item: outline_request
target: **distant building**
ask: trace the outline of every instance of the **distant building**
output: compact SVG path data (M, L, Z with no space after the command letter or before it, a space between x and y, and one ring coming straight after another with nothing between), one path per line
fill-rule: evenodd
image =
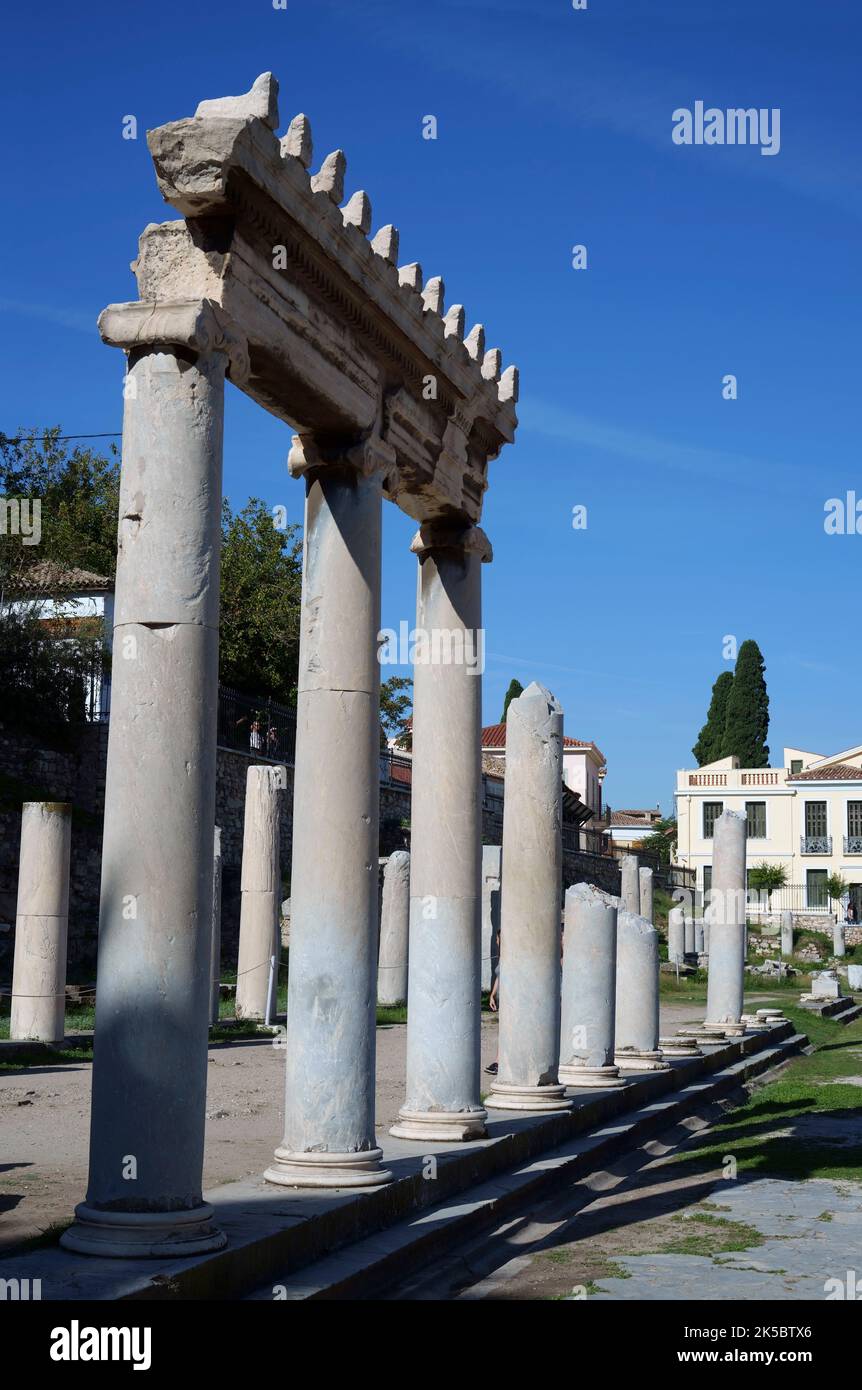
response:
M49 560L45 560L25 570L15 584L13 608L20 610L26 606L33 608L40 620L59 641L74 641L77 636L100 637L104 652L111 653L114 615L114 581L104 576ZM105 719L110 709L110 678L99 661L89 678L86 693L86 708L89 719Z
M762 863L785 868L788 888L773 892L771 910L787 909L825 914L837 907L828 898L826 880L839 873L850 886L840 906L843 911L851 901L862 918L862 745L826 756L792 748L784 749L784 766L776 768L742 769L736 757L719 760L703 767L678 771L676 794L678 828L677 861L696 870L698 890L706 891L711 887L714 822L725 809L746 815L748 826L748 871Z
M614 847L627 847L639 842L656 832L656 826L663 819L660 807L653 809L627 809L611 811L608 829Z
M606 760L594 742L563 736L563 781L570 790L578 794L583 805L588 808L594 817L600 818L602 813L602 785L606 772ZM505 760L506 723L499 723L482 728L482 753Z

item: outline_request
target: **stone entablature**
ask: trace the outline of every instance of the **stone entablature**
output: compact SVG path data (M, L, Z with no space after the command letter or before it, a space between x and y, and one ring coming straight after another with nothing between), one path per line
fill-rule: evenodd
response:
M188 316L190 301L208 301L247 349L249 371L240 383L247 393L301 435L314 434L318 449L377 436L393 453L384 484L386 494L420 523L444 517L474 524L480 518L489 462L515 434L518 375L514 366L503 371L500 351L486 351L484 327L477 325L465 336L464 307L455 305L445 312L443 279L424 280L419 264L397 267L399 234L390 224L370 240L372 211L368 195L359 191L341 209L346 161L340 150L327 157L319 173L311 175L312 143L308 117L297 116L279 142L276 79L265 73L244 97L201 102L194 117L170 123L147 133L162 195L186 219L146 227L134 268L142 301L134 308L143 324L160 309ZM126 346L127 328L119 338L111 332L118 313L132 306L113 306L101 320L105 340Z

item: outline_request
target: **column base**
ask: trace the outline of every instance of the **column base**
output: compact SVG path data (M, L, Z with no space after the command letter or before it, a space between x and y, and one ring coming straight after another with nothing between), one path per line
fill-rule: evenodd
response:
M779 1008L770 1009L770 1008L757 1009L755 1017L759 1020L769 1022L782 1022L786 1021L783 1011Z
M541 1112L569 1110L572 1104L571 1100L566 1098L564 1084L552 1084L533 1086L525 1085L521 1086L495 1081L485 1101L486 1108L530 1112Z
M700 1048L723 1045L726 1040L724 1032L718 1032L714 1030L708 1032L697 1028L686 1030L680 1030L679 1035L683 1040L688 1039L694 1041Z
M743 1015L742 1022L745 1026L747 1032L767 1032L772 1025L766 1018L760 1018L755 1015Z
M661 1050L649 1050L625 1049L615 1053L614 1062L621 1070L650 1071L656 1071L669 1069L669 1064L663 1061Z
M688 1039L681 1037L660 1039L660 1047L663 1056L674 1058L687 1057L694 1057L703 1055L694 1038Z
M80 1203L75 1210L75 1223L60 1236L60 1246L75 1252L110 1258L161 1258L182 1257L222 1249L227 1245L227 1236L212 1222L213 1208L207 1203L186 1211L166 1212L138 1212L102 1210Z
M558 1072L560 1081L567 1086L577 1088L608 1088L625 1086L630 1083L619 1075L619 1068L614 1065L593 1067L573 1062L559 1067Z
M398 1120L389 1132L393 1137L411 1140L442 1142L463 1142L487 1137L486 1126L487 1114L484 1108L478 1106L475 1110L453 1112L441 1111L414 1111L406 1108L400 1109Z
M740 1020L715 1024L707 1022L703 1023L703 1029L705 1033L721 1034L728 1038L743 1036L746 1031L746 1024Z
M296 1152L280 1147L275 1152L273 1165L266 1169L263 1176L267 1182L288 1187L347 1188L384 1185L393 1179L393 1174L381 1166L382 1150L378 1148L355 1153L309 1152Z

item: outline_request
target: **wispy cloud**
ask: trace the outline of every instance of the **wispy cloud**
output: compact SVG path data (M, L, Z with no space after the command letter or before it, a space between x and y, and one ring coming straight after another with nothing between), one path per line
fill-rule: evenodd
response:
M617 458L689 474L727 477L730 473L735 480L750 481L754 486L763 481L764 473L777 470L806 479L808 471L799 465L754 457L676 441L645 430L625 428L596 419L529 395L519 405L520 437L532 433L612 455Z
M0 302L0 312L52 322L62 327L97 338L97 313L64 309L61 307L37 304L2 298Z

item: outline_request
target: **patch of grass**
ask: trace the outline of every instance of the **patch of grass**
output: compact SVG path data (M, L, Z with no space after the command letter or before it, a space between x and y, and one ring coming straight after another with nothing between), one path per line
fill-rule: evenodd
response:
M547 1262L560 1265L569 1263L574 1257L572 1252L564 1246L559 1248L546 1251L540 1253L539 1258Z
M853 1063L851 1050L862 1048L862 1019L845 1026L790 1007L785 1010L799 1031L806 1031L816 1047L812 1054L793 1059L777 1079L753 1091L744 1105L724 1116L701 1140L695 1139L669 1161L686 1167L689 1172L721 1170L723 1157L733 1155L741 1173L797 1179L818 1178L858 1181L862 1160L862 1142L857 1141L860 1088L840 1081ZM802 1128L800 1121L820 1116L840 1126L836 1137ZM846 1121L845 1136L840 1133L841 1121Z
M44 1248L57 1247L60 1237L69 1227L70 1223L62 1221L52 1223L37 1235L24 1240L4 1251L4 1256L13 1253L17 1255Z
M389 1024L399 1024L406 1023L407 1019L407 1010L406 1005L392 1006L382 1006L378 1005L376 1013L376 1022L378 1026Z
M676 1214L671 1220L693 1229L687 1234L673 1235L661 1245L660 1249L642 1253L653 1254L676 1254L712 1257L717 1254L735 1252L754 1248L765 1243L766 1237L755 1228L745 1223L717 1216L702 1210L696 1210L689 1213Z
M832 1222L833 1218L833 1214L829 1211L825 1211L819 1215L817 1219L822 1222Z

